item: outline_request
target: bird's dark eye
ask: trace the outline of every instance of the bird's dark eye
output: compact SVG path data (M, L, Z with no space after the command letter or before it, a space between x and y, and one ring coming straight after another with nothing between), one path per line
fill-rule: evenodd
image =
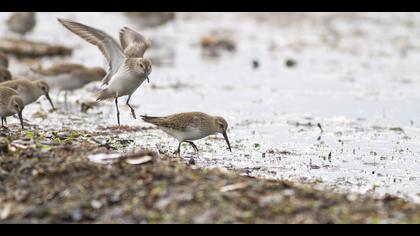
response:
M140 64L141 68L145 67L143 65L143 64Z
M20 106L16 105L14 106L17 108Z

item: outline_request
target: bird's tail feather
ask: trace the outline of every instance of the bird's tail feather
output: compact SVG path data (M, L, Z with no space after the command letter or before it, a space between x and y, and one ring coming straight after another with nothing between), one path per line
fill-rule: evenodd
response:
M139 116L141 117L143 121L148 122L153 122L151 121L157 118L159 117L156 117L144 115Z
M107 89L103 89L103 90L96 94L96 101L100 101L109 100L115 98L115 94L111 92Z

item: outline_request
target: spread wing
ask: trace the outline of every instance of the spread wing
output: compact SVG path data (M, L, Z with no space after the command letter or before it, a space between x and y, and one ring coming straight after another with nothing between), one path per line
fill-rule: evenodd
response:
M108 73L103 80L103 84L107 84L114 74L118 71L119 67L123 64L126 58L121 48L115 40L111 36L104 32L100 30L69 20L59 18L58 21L65 27L69 30L93 45L97 46L108 61L109 69Z
M129 58L141 58L143 57L145 52L151 45L150 41L145 38L144 36L133 30L127 27L124 27L120 32L120 42L122 47L124 51L125 56Z

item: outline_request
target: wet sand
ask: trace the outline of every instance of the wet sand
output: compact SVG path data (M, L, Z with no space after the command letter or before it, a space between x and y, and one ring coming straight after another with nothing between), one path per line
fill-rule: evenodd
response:
M241 176L233 172L201 169L194 165L185 164L179 159L151 150L141 149L123 154L115 152L128 142L105 133L93 133L70 130L58 132L52 130L30 132L21 132L20 135L7 134L10 146L9 154L0 157L0 223L418 223L420 219L420 206L389 195L382 199L375 199L365 195L353 194L339 194L328 191L315 190L311 185L297 184L285 181L270 181ZM93 160L106 158L112 161L107 164L99 164ZM108 141L98 145L98 136ZM2 137L0 144L6 142ZM127 132L136 132L128 128Z

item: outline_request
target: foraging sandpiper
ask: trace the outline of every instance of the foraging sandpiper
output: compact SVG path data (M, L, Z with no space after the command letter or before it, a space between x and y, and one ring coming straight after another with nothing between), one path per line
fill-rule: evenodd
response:
M128 96L126 104L131 110L133 118L136 119L135 111L129 103L132 95L137 89L146 79L150 82L148 77L152 70L152 62L148 59L143 58L145 52L151 45L149 41L142 35L127 27L122 28L120 32L120 42L121 46L109 35L102 31L73 21L62 19L57 19L61 24L69 30L88 42L98 47L107 60L109 65L109 69L107 74L102 81L104 85L109 86L97 94L97 101L101 101L111 99L115 99L115 103L117 111L117 117L118 125L120 125L120 114L118 104L118 97Z
M221 117L217 116L211 116L207 114L200 112L188 112L186 113L180 113L168 116L163 117L159 117L141 116L144 121L155 125L159 128L179 141L178 147L174 154L180 154L180 149L182 142L186 142L189 144L198 152L198 148L196 146L192 141L196 140L201 139L210 135L218 133L222 133L230 151L232 151L228 137L226 132L227 132L228 125L225 119Z
M46 81L40 80L35 80L35 81L24 79L15 79L13 80L0 83L1 88L2 87L7 87L15 90L19 95L22 99L25 106L30 104L34 102L39 99L42 95L45 95L51 105L52 109L55 110L54 106L49 95L49 86Z
M12 77L10 71L6 68L0 67L0 82L8 81L11 80Z
M22 36L31 31L35 27L36 23L36 21L35 12L17 12L13 14L6 20L6 24L9 30L15 33L22 35Z
M23 129L24 128L22 116L22 112L24 108L24 104L22 99L15 90L5 87L0 87L0 114L2 126L2 128L5 128L4 124L7 123L6 118L13 115L18 114L22 128Z
M89 68L79 64L64 63L62 64L57 64L45 69L41 68L31 68L32 71L38 75L47 82L51 89L57 89L65 92L65 103L67 103L67 92L82 88L83 87L91 82L98 81L102 80L106 75L106 71L99 67L95 67Z

